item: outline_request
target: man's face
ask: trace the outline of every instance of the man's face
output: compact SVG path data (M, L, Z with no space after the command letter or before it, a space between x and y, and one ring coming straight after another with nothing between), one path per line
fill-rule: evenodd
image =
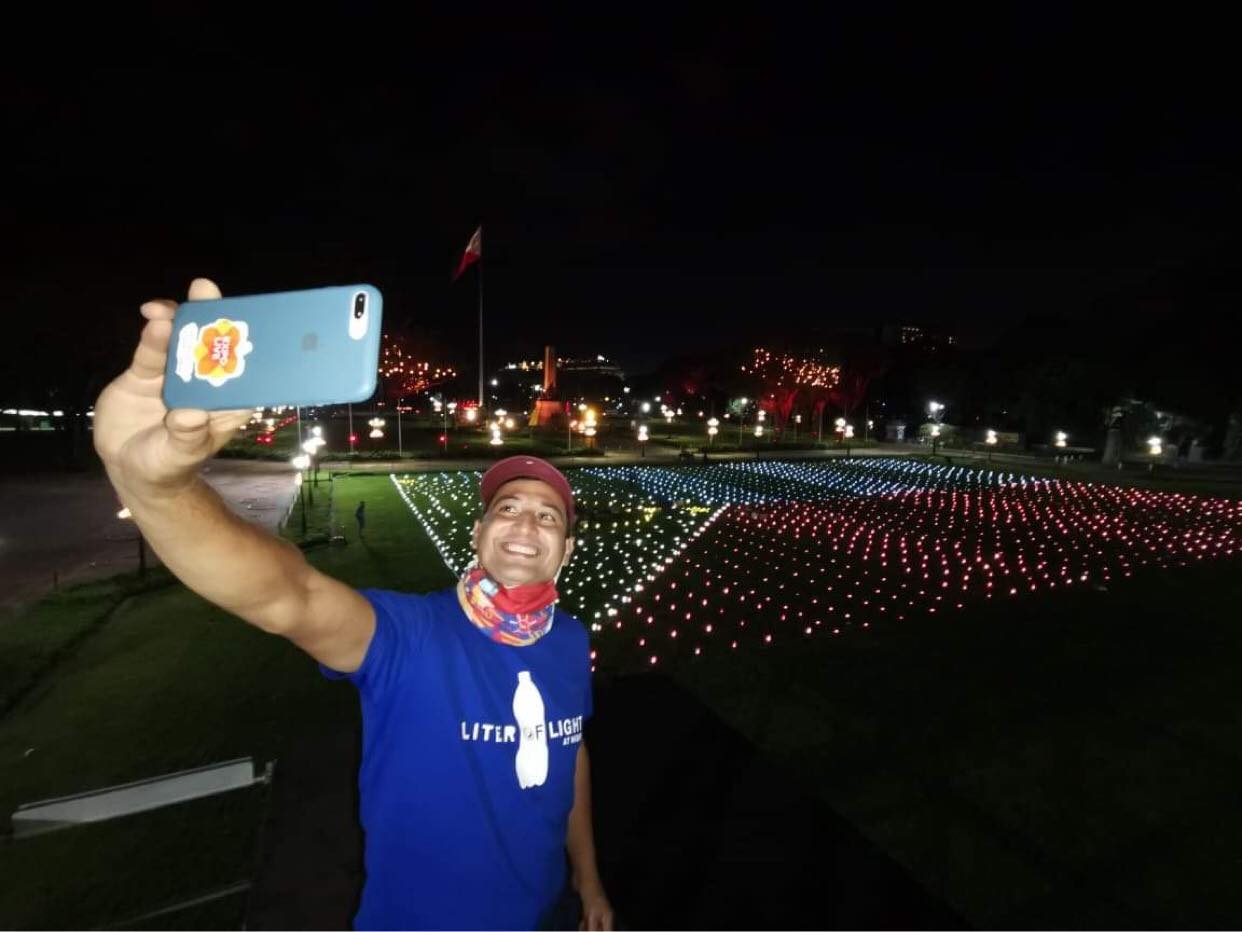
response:
M515 479L498 488L481 521L474 523L472 541L480 566L502 585L508 588L552 579L572 553L573 539L569 537L564 504L550 485L533 479Z

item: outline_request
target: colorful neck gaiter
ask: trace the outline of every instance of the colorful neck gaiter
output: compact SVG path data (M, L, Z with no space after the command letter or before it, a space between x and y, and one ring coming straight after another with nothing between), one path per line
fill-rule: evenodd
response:
M513 646L531 645L551 629L555 603L558 597L554 583L549 581L506 589L494 580L482 568L476 567L469 570L460 581L468 616L474 624L496 642Z

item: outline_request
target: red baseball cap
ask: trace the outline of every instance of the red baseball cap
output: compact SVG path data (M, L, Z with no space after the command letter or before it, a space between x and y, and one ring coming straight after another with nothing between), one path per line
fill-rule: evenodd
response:
M532 479L544 482L553 488L561 499L566 509L567 529L572 533L575 517L574 512L573 493L568 481L562 473L546 460L531 456L518 455L501 460L486 471L481 480L480 493L483 504L486 509L498 490L507 483L516 479Z

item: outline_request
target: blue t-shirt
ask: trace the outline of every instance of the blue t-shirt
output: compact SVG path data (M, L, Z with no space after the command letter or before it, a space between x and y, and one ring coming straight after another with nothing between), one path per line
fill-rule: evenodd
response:
M360 691L363 726L363 753L359 777L361 820L365 833L366 880L355 929L431 928L532 929L564 888L567 822L574 800L574 772L585 721L592 713L588 634L580 622L558 609L550 631L532 645L517 647L495 643L466 618L454 588L423 596L364 589L376 613L376 630L361 667L348 677ZM343 675L322 667L332 679Z

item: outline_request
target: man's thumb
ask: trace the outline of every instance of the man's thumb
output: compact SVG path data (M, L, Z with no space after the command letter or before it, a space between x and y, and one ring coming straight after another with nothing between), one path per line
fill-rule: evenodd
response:
M209 453L210 442L209 419L208 412L196 409L176 409L168 412L165 417L165 425L168 435L168 444L171 452L187 461L197 460Z

